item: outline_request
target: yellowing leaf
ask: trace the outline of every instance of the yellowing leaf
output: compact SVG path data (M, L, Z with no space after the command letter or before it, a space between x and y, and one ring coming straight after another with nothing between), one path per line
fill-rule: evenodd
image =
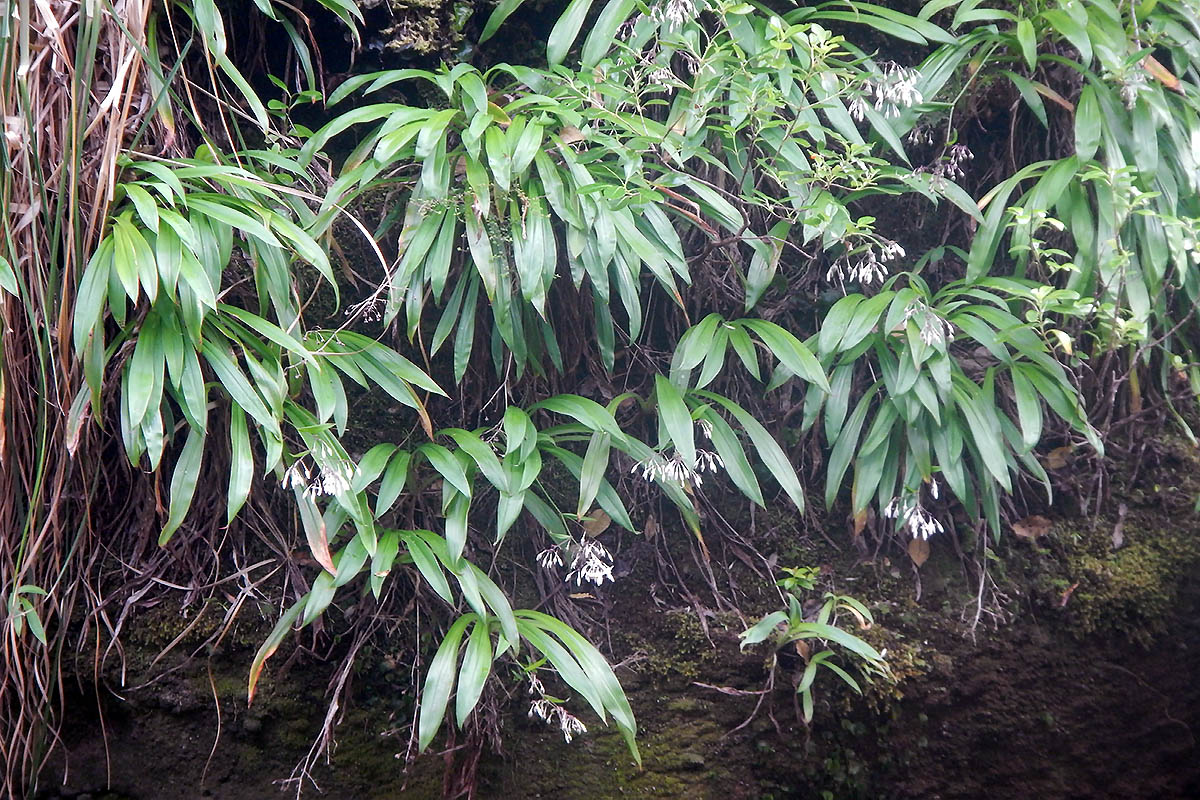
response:
M1161 83L1168 89L1182 94L1180 80L1175 75L1152 56L1148 55L1141 62L1142 67L1154 78Z

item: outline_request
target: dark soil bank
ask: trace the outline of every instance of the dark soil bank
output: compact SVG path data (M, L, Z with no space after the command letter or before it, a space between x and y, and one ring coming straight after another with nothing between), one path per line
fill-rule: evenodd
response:
M813 798L826 797L964 798L1200 798L1200 758L1195 733L1200 724L1200 631L1193 588L1181 598L1168 630L1149 647L1096 633L1081 642L1030 614L997 632L981 633L976 645L948 628L914 649L924 671L903 681L903 696L871 714L829 685L811 738L797 722L786 687L777 691L749 725L735 731L753 712L757 697L726 692L758 690L767 676L759 658L738 654L733 631L711 623L714 650L686 610L637 615L639 661L622 674L640 724L645 771L637 772L618 738L592 723L590 733L567 746L557 734L524 717L518 694L504 729L504 756L485 755L478 773L478 798L537 797L590 800L613 797ZM236 678L217 687L222 699L219 727L206 669L199 664L193 674L180 674L105 705L104 732L82 697L73 703L78 713L65 733L70 759L65 783L45 796L130 798L251 798L275 796L325 715L320 689L295 687L296 671L275 685L263 708L246 712ZM367 700L354 704L340 728L332 762L313 771L325 798L439 797L442 759L420 759L407 786L401 771L404 740L387 735L392 723ZM355 700L372 691L360 681Z
M961 559L943 538L918 573L897 545L862 561L854 548L833 549L834 532L807 537L777 521L759 522L758 547L773 544L778 564L822 564L822 583L870 604L877 624L862 635L887 652L893 678L874 681L860 699L826 674L816 684L816 719L810 730L800 722L792 685L803 665L798 656L782 650L770 692L767 650L739 651L737 635L746 625L734 612L704 609L711 592L670 592L661 578L661 559L671 559L683 584L706 585L700 573L689 574L691 537L662 531L653 542L623 543L631 564L614 583L572 602L597 621L589 633L613 656L637 717L644 770L638 771L619 737L573 702L590 731L567 745L556 729L528 717L529 697L509 664L496 667L502 679L485 699L498 740L437 741L448 751L419 758L404 772L412 708L412 666L394 653L411 651L412 632L381 635L359 654L331 759L314 767L306 798L436 798L467 774L478 798L884 798L1200 798L1200 557L1200 522L1192 510L1198 475L1193 451L1167 447L1156 469L1143 469L1123 493L1128 512L1120 516L1121 548L1112 549L1116 515L1082 522L1059 518L1048 535L1032 540L1006 535L998 545L975 639L968 634L978 597L972 557ZM40 796L121 800L276 797L296 786L283 783L308 751L327 711L326 688L336 667L294 650L313 637L294 637L272 661L253 708L245 706L245 670L263 633L261 622L229 633L213 660L149 662L189 622L164 605L142 615L124 645L125 686L155 679L141 689L121 689L121 671L105 669L101 721L91 683L74 699L56 764L44 776ZM726 596L740 590L743 607L765 614L778 599L769 586L725 557L714 534L712 565Z

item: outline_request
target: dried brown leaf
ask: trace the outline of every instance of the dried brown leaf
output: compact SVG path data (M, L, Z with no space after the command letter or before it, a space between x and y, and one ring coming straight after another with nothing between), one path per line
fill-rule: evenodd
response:
M580 519L580 523L584 529L589 535L594 537L598 536L608 529L612 521L609 515L602 510L594 510L587 515Z
M1015 535L1022 538L1033 540L1048 535L1052 527L1052 521L1040 515L1032 515L1012 524L1012 530Z
M929 543L927 540L919 538L913 538L909 543L907 550L910 558L915 565L919 568L926 562L929 557L931 551Z
M646 522L643 530L643 534L647 540L653 540L657 535L660 529L660 527L655 516L651 515Z
M1060 469L1067 466L1071 455L1075 449L1075 445L1068 445L1055 448L1045 455L1045 464L1048 469Z

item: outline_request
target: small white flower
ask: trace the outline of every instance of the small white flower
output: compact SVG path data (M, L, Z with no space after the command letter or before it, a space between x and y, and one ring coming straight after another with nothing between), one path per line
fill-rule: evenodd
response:
M904 257L906 253L902 246L896 242L885 239L881 247L880 260L885 262L889 262L899 257Z
M659 22L665 22L670 30L678 30L685 22L695 18L697 14L696 0L667 0L663 3L655 7L652 12L652 18Z
M613 571L612 556L603 545L593 539L586 539L578 545L565 580L569 582L573 581L580 586L585 580L599 586L606 581L614 581Z
M560 706L558 708L560 720L560 728L563 734L565 741L569 744L574 736L586 733L586 728L582 722L576 717L572 715Z
M701 450L697 450L697 461L698 473L702 472L706 470L715 473L719 469L724 468L723 460L718 453L713 451Z
M943 533L944 529L941 523L922 507L918 494L914 493L902 497L893 498L885 508L884 515L889 518L898 519L907 527L912 538L917 539L927 540L935 533Z
M553 715L554 716L557 707L547 699L543 698L539 698L532 701L528 715L531 718L536 717L548 723Z
M552 546L540 552L536 557L537 562L543 569L550 570L562 566L563 562L559 550L557 546Z
M928 346L940 346L948 340L953 330L953 326L922 301L913 301L905 310L904 318L906 321L920 315L921 319L919 326L921 341Z
M867 106L866 100L861 95L855 97L849 105L848 110L851 117L856 121L861 121L865 118Z
M281 485L285 488L292 488L299 487L306 491L311 483L312 477L311 472L303 457L297 459L289 466L284 475Z
M952 325L935 313L926 313L925 319L921 327L920 335L923 342L928 346L940 346L946 342L952 331Z
M335 495L348 491L351 487L355 474L355 465L323 445L318 443L311 455L316 464L316 471L310 468L304 456L297 458L287 470L281 483L284 488L300 488L303 494L310 499L327 495Z
M382 303L382 299L378 293L372 295L360 302L351 306L345 310L345 316L350 318L357 319L367 322L377 321L382 318L382 313L380 307Z

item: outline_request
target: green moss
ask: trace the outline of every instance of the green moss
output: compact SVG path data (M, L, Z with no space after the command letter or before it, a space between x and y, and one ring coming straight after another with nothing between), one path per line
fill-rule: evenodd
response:
M380 43L383 53L394 57L411 58L426 58L444 52L460 43L462 37L453 22L456 17L451 6L441 0L389 0L388 4L394 24L379 31L371 38Z
M667 611L662 617L663 624L645 635L636 631L628 631L623 637L631 651L643 654L639 670L660 682L672 679L697 680L704 672L704 666L713 662L717 655L692 611ZM729 630L725 627L729 620L715 619L709 624L721 630Z
M1099 525L1067 553L1067 576L1075 587L1066 601L1074 630L1081 635L1096 633L1116 633L1147 646L1165 630L1171 613L1177 605L1182 580L1193 572L1200 557L1196 526L1144 527L1136 522L1127 521L1123 531L1127 544L1119 550L1111 551L1111 525ZM1104 539L1109 551L1091 546L1097 532Z

